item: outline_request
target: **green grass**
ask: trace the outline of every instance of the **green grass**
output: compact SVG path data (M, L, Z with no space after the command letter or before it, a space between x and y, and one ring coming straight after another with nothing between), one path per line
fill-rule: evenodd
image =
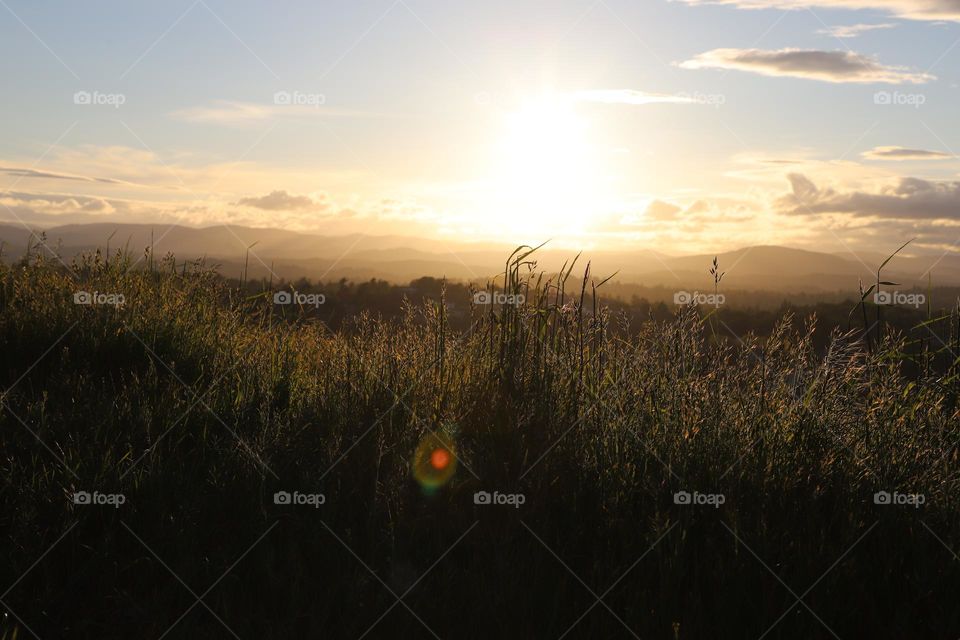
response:
M904 637L953 638L960 632L960 563L949 549L960 550L958 382L953 367L917 366L908 338L892 334L868 351L856 334L836 334L825 356L786 318L770 337L735 339L722 329L722 314L705 318L693 308L628 333L588 289L564 291L565 275L548 281L520 254L509 263L499 289L527 296L524 307L474 308L469 332L451 330L442 301L408 309L397 323L360 316L336 334L262 295L242 294L198 263L177 267L170 257L149 269L129 269L130 259L92 257L70 268L38 257L0 271L0 355L3 502L0 597L12 613L1 622L0 637L161 637L210 585L215 585L165 638L233 637L209 609L242 638L359 637L410 588L367 638L458 637L462 638L719 638L821 638ZM450 443L460 463L447 485L427 492L412 478L413 454L436 433ZM873 494L882 490L924 494L922 508L874 505ZM80 490L124 494L122 507L74 505L71 495ZM473 493L481 490L525 494L522 507L474 505ZM73 304L77 290L124 293L122 308ZM721 508L676 505L672 495L682 490L724 494ZM279 490L325 494L321 508L273 504Z

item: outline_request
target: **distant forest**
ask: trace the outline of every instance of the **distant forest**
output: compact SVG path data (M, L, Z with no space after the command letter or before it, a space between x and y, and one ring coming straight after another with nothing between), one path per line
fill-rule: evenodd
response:
M879 311L887 328L914 335L919 342L928 340L938 347L949 343L949 316L958 309L959 288L936 288L923 293L930 306L883 305L879 310L870 294L860 308L860 292L828 294L725 290L720 286L724 304L717 307L702 304L701 313L713 315L716 334L733 340L751 333L766 337L786 316L797 331L805 328L811 318L815 318L814 342L819 347L826 345L833 330L861 332L873 324ZM479 305L474 302L475 293L486 290L482 283L451 282L431 277L422 277L403 286L376 279L364 282L351 282L344 279L335 282L319 283L304 279L288 282L255 281L243 283L237 279L227 279L231 285L242 289L247 296L255 297L280 290L292 290L305 294L324 294L322 305L294 305L294 309L277 306L277 316L290 319L322 321L334 330L348 329L352 319L364 313L386 320L399 319L404 313L405 304L416 308L427 302L444 302L448 321L453 329L466 330L479 310L491 305ZM645 323L670 320L681 307L673 301L677 290L607 282L597 289L596 301L589 282L584 289L582 280L571 278L566 285L566 294L557 304L582 305L588 317L596 305L607 306L620 329L633 334ZM492 291L502 290L502 281L489 283Z

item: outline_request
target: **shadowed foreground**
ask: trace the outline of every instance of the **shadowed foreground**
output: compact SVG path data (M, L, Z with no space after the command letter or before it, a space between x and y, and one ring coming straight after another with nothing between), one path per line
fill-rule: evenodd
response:
M506 293L525 294L526 305L471 309L475 323L466 334L450 331L442 304L407 309L402 323L359 318L350 329L333 334L318 323L302 322L295 306L272 305L272 294L241 296L211 272L164 263L153 269L127 271L125 262L91 259L70 269L39 261L3 269L0 308L2 475L1 637L239 638L955 638L960 631L960 532L957 395L960 385L953 369L914 359L907 377L903 341L890 336L871 354L854 335L837 336L825 357L818 356L809 337L782 326L769 339L733 338L719 319L688 308L668 323L650 323L629 337L606 312L516 266L506 275ZM76 292L123 293L124 305L74 303ZM455 455L439 470L414 455L440 449ZM506 504L476 504L475 493L485 492ZM76 504L82 491L107 504Z

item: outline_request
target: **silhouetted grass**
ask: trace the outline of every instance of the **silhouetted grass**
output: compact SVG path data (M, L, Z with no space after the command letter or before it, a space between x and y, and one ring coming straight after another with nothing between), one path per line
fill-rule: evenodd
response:
M955 637L960 629L960 563L950 549L959 550L957 377L953 368L905 367L906 337L890 334L868 351L855 334L835 334L826 356L819 356L808 332L796 332L788 318L767 338L729 336L720 321L687 307L668 322L648 322L634 335L599 304L588 269L578 292L563 287L575 264L550 282L537 274L526 250L511 257L497 291L525 296L526 304L472 308L469 332L451 331L442 301L406 309L400 322L383 322L363 314L336 333L263 295L241 294L199 263L178 266L170 257L148 269L130 269L130 259L92 257L69 268L38 258L0 270L0 316L3 537L1 600L9 607L0 636L166 638L233 637L419 638L686 638ZM410 474L414 452L435 433L451 443L458 469L446 486L426 492ZM73 504L75 491L124 494L120 508ZM525 494L522 507L473 504L476 491ZM275 491L325 494L320 508L273 503ZM79 290L124 294L122 307L74 304ZM922 507L875 505L877 491L924 494ZM679 490L724 495L721 507L674 504Z

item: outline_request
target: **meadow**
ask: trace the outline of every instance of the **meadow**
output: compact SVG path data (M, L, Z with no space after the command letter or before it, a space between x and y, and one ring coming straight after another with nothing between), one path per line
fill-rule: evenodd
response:
M235 286L198 262L94 254L66 266L41 252L0 269L0 386L2 390L0 638L664 638L956 638L960 631L960 488L956 312L935 316L909 334L892 328L866 303L853 316L860 329L835 328L825 350L813 345L815 319L785 317L768 336L731 335L720 313L691 305L635 326L603 304L603 282L575 263L551 277L537 271L529 249L513 254L488 292L524 298L522 304L472 305L467 329L452 328L444 298L406 305L394 320L360 312L333 330L296 305L277 305L269 288ZM576 267L579 287L567 286Z

